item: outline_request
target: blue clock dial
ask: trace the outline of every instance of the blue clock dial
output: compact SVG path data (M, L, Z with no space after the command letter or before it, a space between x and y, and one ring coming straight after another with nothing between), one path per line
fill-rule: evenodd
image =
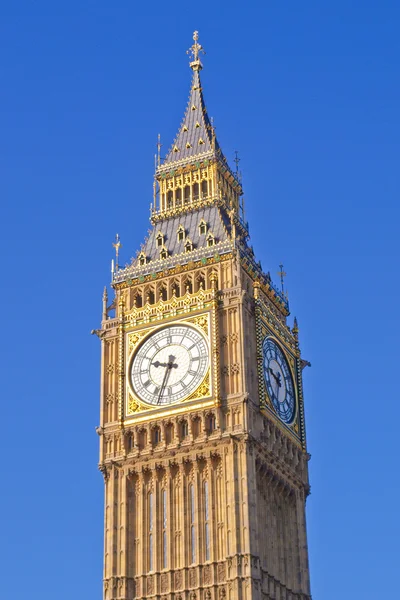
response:
M284 354L276 342L270 337L265 337L263 344L263 371L265 383L268 393L275 410L282 421L287 424L291 424L295 416L296 404L294 386L289 366Z

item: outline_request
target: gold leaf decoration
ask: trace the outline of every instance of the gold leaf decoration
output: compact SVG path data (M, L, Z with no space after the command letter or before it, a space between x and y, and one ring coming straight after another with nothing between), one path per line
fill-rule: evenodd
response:
M130 394L129 393L128 404L128 414L132 414L137 412L141 410L141 408L139 404L135 398Z
M188 324L189 323L193 323L194 324L201 329L202 329L207 336L207 338L209 334L208 325L209 321L209 317L208 313L205 314L201 315L187 319Z
M147 332L147 330L143 330L145 331L135 332L128 335L129 352L131 352L137 345Z
M187 398L186 397L186 401L203 398L207 397L211 395L210 380L210 372L208 371L203 381L195 391Z

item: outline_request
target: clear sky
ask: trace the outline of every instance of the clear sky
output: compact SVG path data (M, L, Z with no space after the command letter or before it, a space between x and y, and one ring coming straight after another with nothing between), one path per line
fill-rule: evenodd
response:
M89 331L100 325L102 287L109 282L114 233L121 234L123 263L135 254L147 232L156 139L160 131L166 152L180 124L189 91L191 73L185 53L195 28L206 51L202 78L206 102L224 152L229 159L239 150L250 232L256 255L274 276L284 262L292 314L298 316L303 354L313 365L305 371L305 395L312 492L307 504L312 589L314 600L394 599L399 563L399 388L399 207L400 5L394 1L222 1L137 3L132 0L4 1L0 3L0 171L2 284L1 429L2 482L0 500L2 542L0 546L1 597L19 600L101 599L103 516L103 479L97 470L100 343Z

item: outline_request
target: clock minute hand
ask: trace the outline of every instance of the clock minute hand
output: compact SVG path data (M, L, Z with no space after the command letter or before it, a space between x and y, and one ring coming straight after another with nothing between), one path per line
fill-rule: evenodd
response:
M162 384L160 390L157 404L160 404L161 399L163 395L167 382L170 372L172 368L176 368L178 365L174 364L175 357L171 355L169 357L169 361L168 363L164 363L163 366L165 364L166 368Z
M280 386L281 388L280 374L279 372L278 377L270 366L269 369L269 370L272 375L277 383L279 388Z

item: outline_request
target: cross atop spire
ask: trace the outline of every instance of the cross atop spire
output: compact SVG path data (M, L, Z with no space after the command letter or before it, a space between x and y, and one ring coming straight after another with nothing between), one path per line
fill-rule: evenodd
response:
M190 66L194 71L202 69L202 64L199 58L199 52L205 54L203 47L198 42L199 34L198 36L198 31L194 31L193 36L194 44L187 50L187 54L189 55L191 59Z

